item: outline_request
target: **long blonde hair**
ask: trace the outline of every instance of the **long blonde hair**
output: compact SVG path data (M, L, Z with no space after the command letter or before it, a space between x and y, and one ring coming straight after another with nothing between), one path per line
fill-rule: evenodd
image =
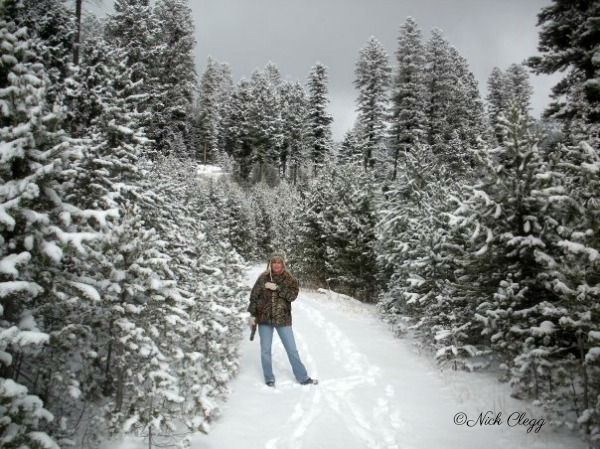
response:
M269 274L270 279L272 280L272 262L276 260L280 260L283 266L282 271L282 273L287 271L287 269L284 256L282 254L276 253L270 257L270 258L268 262L266 270L263 274Z

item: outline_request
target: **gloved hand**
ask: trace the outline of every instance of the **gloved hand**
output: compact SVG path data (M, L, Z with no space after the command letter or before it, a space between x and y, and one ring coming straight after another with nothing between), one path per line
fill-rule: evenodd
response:
M275 291L277 289L277 285L274 283L270 282L266 282L265 284L265 288L270 289L270 290Z

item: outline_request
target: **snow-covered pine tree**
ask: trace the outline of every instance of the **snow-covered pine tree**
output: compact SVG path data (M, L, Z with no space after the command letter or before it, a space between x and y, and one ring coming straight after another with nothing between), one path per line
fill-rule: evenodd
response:
M228 151L227 144L230 131L229 125L232 112L232 96L234 92L234 88L233 77L231 68L228 63L221 62L219 68L221 73L220 80L220 85L217 103L219 110L219 116L221 119L219 131L218 146L221 150L221 153L225 152L230 157L234 156Z
M134 69L118 62L123 59L126 49L110 47L101 40L94 42L94 49L106 52L99 59L102 63L90 67L91 88L97 96L98 112L90 117L89 139L91 146L87 156L72 168L71 183L68 193L73 206L62 218L68 223L76 224L91 231L101 231L102 237L82 261L70 260L71 286L55 292L68 306L63 307L65 327L56 329L52 334L57 340L78 337L78 346L69 357L56 356L46 363L46 370L63 372L63 378L86 388L79 391L79 401L62 401L60 416L67 422L77 413L87 439L79 443L88 446L108 427L113 432L121 432L125 419L147 430L155 416L162 414L165 419L153 421L154 429L169 433L172 425L177 379L166 379L164 365L174 365L170 335L177 335L170 326L176 325L168 317L179 314L182 297L174 289L176 280L167 265L169 256L160 250L165 247L150 224L152 207L157 204L143 185L147 138L139 130L137 83L133 82ZM113 416L105 421L94 418L98 411L96 402L100 396L106 398L104 412ZM82 52L83 65L99 56L84 45ZM136 376L140 372L148 373L143 380ZM74 430L63 423L64 431Z
M455 47L451 47L451 54L455 67L458 78L458 84L455 85L453 102L454 106L452 114L448 121L452 124L452 132L456 131L461 140L464 150L460 157L463 161L460 171L464 172L470 172L474 164L473 157L473 149L477 148L481 139L485 136L486 128L486 124L484 107L479 92L478 83L469 68L467 60L459 54Z
M293 243L297 234L299 223L296 218L297 210L301 202L297 189L286 181L282 181L278 185L270 187L264 183L254 185L250 191L251 208L254 212L255 229L257 237L257 245L258 251L257 256L261 259L269 257L274 251L286 253L289 259L293 260ZM283 215L281 211L287 211Z
M301 209L296 213L297 227L297 235L293 238L292 259L298 275L307 286L318 287L326 287L328 275L326 263L327 258L328 234L334 216L335 196L331 181L333 177L333 168L330 163L322 165L316 176L310 179L308 187L302 195L303 199Z
M282 78L281 73L277 65L273 61L269 61L266 65L263 71L265 77L266 77L268 84L272 86L277 90L281 87L282 82Z
M519 105L521 116L531 116L531 97L533 93L533 89L531 85L527 68L520 64L511 64L507 69L505 73L505 81L507 94L506 96L508 103L515 102ZM507 112L509 111L509 107L507 105Z
M66 97L67 112L70 117L68 124L70 133L75 137L79 138L87 134L93 121L101 115L104 107L103 103L106 95L104 78L111 70L109 61L113 52L105 38L103 23L91 14L84 18L82 25L83 30L78 50L79 58L79 65L73 76L69 79L68 88L65 93ZM86 52L85 59L83 53L84 48Z
M309 130L309 159L316 169L323 164L331 153L332 149L332 139L331 124L333 120L331 116L327 111L327 104L329 103L327 81L327 69L322 63L317 62L310 72L307 83L309 93L308 98Z
M270 63L263 71L256 70L251 78L253 102L251 112L251 119L253 139L253 150L258 172L254 178L258 182L265 180L270 183L277 182L279 168L281 147L283 143L281 113L281 105L279 91L280 74L274 63Z
M120 56L122 62L131 72L129 90L136 91L135 102L136 113L138 126L146 132L150 128L152 117L158 96L157 80L152 70L152 61L158 61L161 50L152 31L157 29L157 24L149 2L144 0L115 0L114 7L115 12L108 15L106 30L110 43L121 52ZM151 152L156 153L157 149L154 145Z
M359 137L360 131L356 122L353 127L346 132L340 144L340 149L337 156L337 161L344 165L350 164L353 165L361 164L363 159L363 151L360 143L365 141Z
M281 86L282 122L283 129L282 146L280 156L281 176L295 185L298 181L300 168L304 165L306 157L307 133L307 100L304 90L299 82L284 82Z
M179 414L179 405L185 401L174 369L180 350L175 342L181 335L180 327L186 326L187 316L183 307L184 299L176 289L174 274L169 267L170 257L164 253L165 242L160 239L155 229L145 225L145 212L133 202L122 206L122 220L111 236L112 244L106 251L107 259L112 260L111 275L119 287L104 295L104 301L111 305L107 318L109 344L105 363L110 367L105 391L110 394L110 399L104 407L104 414L110 433L131 432L147 438L153 446L159 437L167 436L174 432Z
M489 121L496 143L501 143L502 134L502 128L498 125L501 115L505 115L508 108L508 103L505 79L505 75L501 69L497 67L494 67L487 81L488 90L488 94L486 98L487 102L487 111Z
M60 103L65 92L65 85L72 74L71 69L75 31L75 22L72 13L63 0L23 0L20 5L18 14L15 18L19 26L26 27L31 37L38 37L39 47L35 49L37 62L43 64L48 74L49 82L47 89L47 100L49 104Z
M262 257L269 257L275 251L282 250L275 247L275 223L280 221L280 216L274 217L271 211L279 209L275 201L274 203L271 193L272 188L277 190L278 186L269 187L265 182L253 185L252 208L254 212L254 220L256 228L257 237L257 244Z
M521 116L530 116L530 102L533 91L529 80L529 76L524 65L513 64L504 72L495 66L488 80L487 111L489 121L497 143L502 143L502 127L498 125L501 114L505 117L509 114L512 103L516 103L520 109Z
M218 180L198 179L194 164L183 164L175 156L159 160L151 166L143 184L152 201L144 212L146 228L153 225L162 243L158 246L168 258L168 267L176 283L176 305L168 310L167 320L177 327L163 337L161 349L176 377L180 394L186 399L180 403L175 418L192 430L206 432L219 410L216 400L228 392L228 382L237 371L239 357L236 351L242 329L242 311L245 306L247 289L243 280L243 263L233 244L238 232L251 231L254 227L246 225L241 231L243 216L249 210L230 207L238 191L237 186L224 176Z
M0 289L2 300L0 311L0 410L3 417L0 427L0 440L2 447L17 448L58 447L54 441L39 429L55 417L44 408L39 396L41 392L47 403L54 401L54 397L47 394L50 378L37 377L38 382L32 382L44 367L35 362L36 357L43 352L42 346L51 340L47 329L52 327L52 317L43 313L45 308L56 303L55 290L67 287L65 279L61 276L63 255L76 252L75 248L81 248L80 242L98 235L67 231L63 215L70 207L61 198L61 176L69 166L71 160L81 157L81 150L68 139L60 127L61 113L49 105L46 91L50 80L41 61L41 56L50 52L36 36L31 36L19 21L23 13L23 4L15 1L5 1L0 19L0 46L4 54L0 65L0 140L2 144L0 163L0 239L2 243L0 258Z
M396 53L396 64L393 75L391 99L391 109L389 139L389 146L393 163L392 180L397 178L398 160L400 155L418 143L427 143L427 117L425 113L428 102L428 93L425 75L426 65L426 59L421 30L413 17L408 17L401 26Z
M429 100L427 113L428 133L428 142L437 158L446 153L446 145L449 139L450 128L448 121L452 114L454 94L458 81L455 64L453 63L450 46L439 29L433 29L431 36L427 43L426 57L427 65L426 80Z
M156 38L161 44L158 54L159 58L151 67L157 82L157 92L153 106L152 123L148 131L148 136L155 141L155 145L164 153L175 153L181 149L171 147L174 143L182 139L186 147L185 153L178 156L189 158L192 153L191 124L190 119L197 83L194 58L195 37L192 13L187 0L159 0L155 6L154 13L158 27Z
M546 116L560 120L565 128L565 135L576 145L583 139L596 148L600 137L600 70L598 46L600 39L600 26L597 20L600 6L594 1L585 1L570 2L562 0L553 0L551 5L544 7L538 15L539 37L539 49L542 55L529 58L528 65L537 73L552 74L558 72L566 72L562 80L553 87L552 96L555 100L545 112Z
M429 302L435 297L437 292L435 283L439 277L432 276L437 264L435 245L439 243L438 233L443 229L442 209L439 204L444 204L444 200L435 196L443 197L448 188L437 184L446 177L439 176L439 168L429 146L425 144L417 144L400 155L398 174L395 180L383 193L383 197L378 206L378 223L376 228L377 242L377 260L379 268L379 278L385 289L381 296L379 308L385 321L390 322L398 333L405 332L408 318L414 318L417 323ZM422 273L429 269L430 273Z
M453 241L458 252L456 280L453 284L453 300L465 304L465 309L453 327L460 330L469 329L460 336L461 343L490 345L508 367L513 367L532 333L545 319L544 314L549 304L556 304L557 296L546 283L550 272L541 262L537 255L551 244L552 236L546 232L544 217L547 204L538 194L546 187L547 181L543 174L544 161L537 145L538 139L529 133L530 117L521 115L519 105L514 102L508 119L499 119L504 131L501 147L494 151L488 151L488 175L474 187L472 193L461 203L452 220L456 227ZM541 365L534 370L540 377L546 377L549 372ZM449 336L455 337L456 333L453 329Z
M327 221L322 223L326 248L326 258L325 262L328 287L338 292L348 294L357 299L367 302L374 302L379 292L376 276L377 269L375 249L375 225L376 219L375 210L377 185L374 172L364 172L364 166L349 164L337 169L330 180L333 192L330 209L326 215Z
M227 153L233 157L235 163L234 170L234 174L237 180L244 184L250 182L250 176L254 165L254 161L252 127L252 104L253 100L252 87L248 80L242 79L237 86L232 95L230 111L227 122L228 131L225 149Z
M365 141L362 146L364 152L363 161L364 170L377 170L381 173L386 165L385 143L386 123L386 115L388 108L390 77L391 69L389 65L388 56L380 42L373 35L360 51L358 60L356 64L354 84L358 91L357 106L358 115L357 120L360 124Z
M600 435L600 416L598 406L600 365L599 360L600 324L596 318L599 311L600 280L599 271L600 258L598 250L600 246L600 183L597 175L600 168L600 159L597 151L583 142L577 146L555 148L549 155L551 159L542 175L548 186L538 192L541 201L547 202L544 218L545 233L553 238L550 246L536 250L536 258L549 274L542 281L557 297L557 301L544 303L536 324L523 331L524 343L511 371L511 381L517 394L536 398L559 420L574 428L578 428L594 443Z
M196 157L202 164L215 163L218 158L219 149L219 138L222 118L220 113L221 111L220 98L221 97L222 75L221 65L210 56L207 61L207 66L201 77L197 110L198 115L196 119Z
M224 183L224 194L227 201L227 206L226 211L229 217L228 219L229 231L228 239L238 254L245 260L257 260L262 254L258 254L257 234L253 211L244 191L235 183L227 179L223 181Z

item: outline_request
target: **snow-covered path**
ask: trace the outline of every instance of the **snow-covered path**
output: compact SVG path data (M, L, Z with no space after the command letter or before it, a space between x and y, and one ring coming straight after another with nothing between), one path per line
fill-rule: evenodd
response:
M574 436L553 431L548 424L542 424L543 414L524 403L510 397L508 386L499 383L489 374L439 370L429 354L420 355L410 339L397 339L378 318L373 307L335 294L326 295L302 290L293 307L294 332L301 357L311 376L320 380L318 386L300 386L295 380L279 338L274 336L273 359L277 385L275 390L264 385L260 363L258 334L254 342L248 341L249 329L241 348L241 368L238 376L231 384L232 394L222 406L222 417L212 424L210 434L192 436L192 449L492 449L520 448L585 449L586 445ZM130 437L118 445L110 445L111 449L141 449L147 447L147 442ZM248 285L252 285L263 267L256 267L248 272ZM477 420L481 413L487 425L480 425ZM472 421L472 427L464 424L465 419Z
M572 436L556 433L546 424L523 425L525 419L544 419L540 413L509 397L507 388L488 375L438 370L428 355L419 355L409 341L395 338L375 315L373 308L348 299L303 291L293 306L294 330L300 354L311 376L320 379L319 386L300 386L295 382L286 356L278 337L274 337L273 356L277 386L275 390L264 385L260 366L258 337L253 343L246 339L241 348L242 357L240 374L232 384L233 393L224 405L222 418L213 424L209 435L194 437L192 447L200 449L302 449L430 449L435 448L482 449L526 447L531 448L585 448L584 444ZM480 413L487 413L491 423L501 412L496 424L482 425L475 423ZM249 272L249 285L253 283L261 270L257 268ZM454 424L465 418L475 421L473 427ZM524 413L521 425L517 423L519 413Z

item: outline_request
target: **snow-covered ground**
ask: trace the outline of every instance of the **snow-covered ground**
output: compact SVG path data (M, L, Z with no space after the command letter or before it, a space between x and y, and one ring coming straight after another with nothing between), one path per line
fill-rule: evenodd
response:
M197 164L197 173L200 177L207 178L217 178L224 175L225 173L222 168L214 165L206 164Z
M293 306L294 331L301 356L311 376L320 380L319 386L301 386L295 382L286 356L278 337L274 336L273 357L277 386L274 390L264 385L260 365L258 336L252 343L246 338L241 347L241 371L232 384L233 393L223 407L222 417L212 425L210 434L193 436L192 448L203 449L319 449L444 449L543 448L583 449L585 445L574 436L554 431L540 420L546 418L525 403L510 398L507 386L500 384L489 374L438 370L428 354L419 355L410 339L397 339L377 317L374 308L345 297L302 291ZM253 283L262 268L257 267L249 272L249 286ZM122 448L144 447L129 441ZM474 426L460 425L467 418ZM487 425L477 422L481 413Z

